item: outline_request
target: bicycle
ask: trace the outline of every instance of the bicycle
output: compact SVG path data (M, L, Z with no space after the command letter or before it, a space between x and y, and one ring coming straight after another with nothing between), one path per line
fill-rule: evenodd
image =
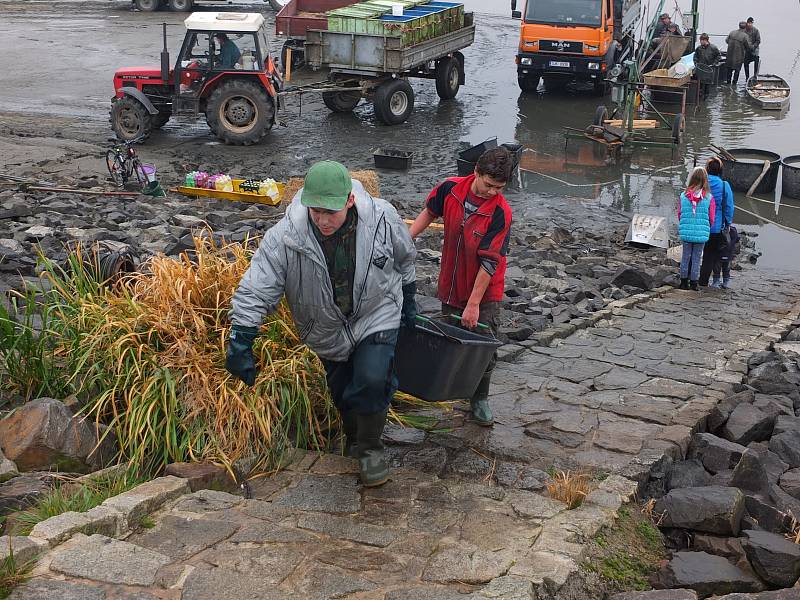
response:
M143 186L147 183L145 175L142 168L142 163L139 158L133 145L143 140L144 136L126 142L118 143L111 149L107 151L106 158L106 162L109 173L112 179L118 187L124 187L134 176L139 185Z

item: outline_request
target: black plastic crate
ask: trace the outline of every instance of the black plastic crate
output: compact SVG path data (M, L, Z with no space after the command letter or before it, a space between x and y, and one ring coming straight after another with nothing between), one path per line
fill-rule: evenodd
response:
M400 390L421 399L429 401L439 401L470 398L475 392L488 364L498 347L502 345L496 338L483 335L448 324L438 320L418 319L416 328L401 327L396 350L395 363Z
M403 170L407 170L411 167L413 158L413 152L407 151L388 149L379 149L374 152L374 160L376 168Z
M459 152L458 157L459 158L472 163L476 163L483 154L488 150L497 147L497 138L491 138L479 144L466 149Z

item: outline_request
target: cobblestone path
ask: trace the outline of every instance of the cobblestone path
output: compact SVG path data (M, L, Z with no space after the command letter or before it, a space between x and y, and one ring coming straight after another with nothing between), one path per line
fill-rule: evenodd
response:
M489 430L465 421L465 406L441 415L444 432L430 433L391 427L386 436L394 465L393 478L385 487L366 491L356 484L356 463L342 457L298 453L291 467L275 477L254 482L252 500L212 490L186 494L166 504L144 525L122 539L78 534L44 554L30 582L13 593L12 600L154 600L334 599L368 600L596 598L597 588L580 568L585 543L602 525L612 523L621 504L631 498L653 465L667 455L678 457L685 452L691 432L703 429L707 412L742 380L748 356L774 342L798 315L800 291L790 276L748 270L736 279L737 290L696 294L671 290L617 303L595 322L563 328L549 346L532 344L514 349L496 371L491 401L498 423ZM572 511L543 494L546 468L591 470L605 475L581 507Z

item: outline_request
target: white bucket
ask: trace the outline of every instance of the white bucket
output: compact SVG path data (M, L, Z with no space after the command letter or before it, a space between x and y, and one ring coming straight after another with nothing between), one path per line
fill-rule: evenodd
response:
M401 4L392 4L392 15L395 16L403 16L403 5Z

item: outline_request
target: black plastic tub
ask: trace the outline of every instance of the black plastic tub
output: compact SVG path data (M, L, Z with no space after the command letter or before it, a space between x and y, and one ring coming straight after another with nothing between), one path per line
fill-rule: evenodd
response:
M483 153L490 149L497 147L497 138L491 138L477 145L468 148L459 152L458 158L472 163L476 163Z
M755 193L771 193L775 190L781 165L781 159L780 155L764 150L744 148L746 149L728 149L728 151L736 160L735 162L721 156L724 167L724 178L728 180L733 190L743 192L747 192L750 188L761 175L765 161L770 161L770 168L767 174L756 188Z
M396 350L395 363L400 390L421 399L429 401L440 401L470 398L474 393L492 356L501 343L493 337L489 337L436 320L418 320L415 328L401 327Z
M413 152L390 149L379 149L374 152L374 160L376 168L402 170L407 170L411 167L413 158Z
M459 158L457 161L457 171L459 176L467 176L473 173L475 168L476 163Z
M800 155L795 155L784 158L782 162L782 192L784 196L794 199L800 199Z
M521 161L523 150L524 149L522 144L512 143L504 143L500 145L505 148L512 154L513 160L513 169L516 169L519 165Z

